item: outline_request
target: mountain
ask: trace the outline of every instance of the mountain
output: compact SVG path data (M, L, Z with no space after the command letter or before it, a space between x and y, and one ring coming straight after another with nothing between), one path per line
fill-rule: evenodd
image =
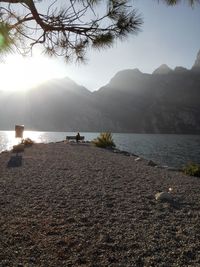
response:
M84 87L77 84L69 78L65 78L63 79L52 80L43 84L36 88L31 89L30 91L19 93L20 92L9 93L5 93L0 96L0 129L14 129L14 124L25 124L26 129L46 131L74 131L81 125L82 129L90 129L90 124L94 117L100 116L97 110L90 105L92 93ZM93 122L96 127L99 122ZM3 104L6 103L6 106Z
M174 72L178 74L179 73L183 73L188 71L189 70L185 68L180 66L176 66L178 67L175 67Z
M24 124L26 129L46 131L90 131L99 132L103 131L120 132L153 133L200 134L200 51L191 70L179 66L172 70L167 65L163 64L151 74L143 73L137 69L122 70L113 77L108 84L102 87L97 91L91 92L84 87L77 84L69 78L51 80L25 93L20 92L10 93L0 92L0 130L13 130L15 124Z
M167 66L166 64L163 64L152 73L154 74L168 74L172 72L172 69Z
M125 128L125 132L148 133L200 133L200 77L195 73L190 72L180 73L174 72L167 74L158 75L142 74L135 76L134 70L132 74L132 78L122 85L119 81L131 76L130 70L122 72L116 76L116 80L112 79L110 83L95 93L96 105L102 112L103 115L115 122L115 128L111 128L108 130L112 131L115 129L119 132L123 132Z
M199 51L196 58L194 65L193 64L192 70L200 73L200 49Z

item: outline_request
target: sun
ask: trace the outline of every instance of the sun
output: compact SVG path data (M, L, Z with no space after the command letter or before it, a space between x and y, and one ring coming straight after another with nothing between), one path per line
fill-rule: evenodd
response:
M19 55L9 55L2 64L0 62L0 71L1 75L0 82L0 91L24 91L53 78L60 78L66 76L65 70L61 67L59 65L56 61L41 55L36 55L32 57L23 57Z

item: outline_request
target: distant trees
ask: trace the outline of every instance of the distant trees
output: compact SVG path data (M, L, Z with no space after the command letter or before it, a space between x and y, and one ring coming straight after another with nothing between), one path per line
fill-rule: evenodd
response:
M127 38L128 34L136 34L139 30L142 24L142 18L132 6L132 1L128 0L106 0L102 1L98 0L50 0L47 2L40 0L0 0L0 55L5 54L11 51L17 51L24 55L31 54L33 47L37 45L42 46L44 53L53 56L60 56L64 57L66 61L73 60L84 60L84 56L88 48L103 48L110 47L115 40ZM175 5L182 0L161 0L169 5ZM192 5L199 2L199 0L186 0Z

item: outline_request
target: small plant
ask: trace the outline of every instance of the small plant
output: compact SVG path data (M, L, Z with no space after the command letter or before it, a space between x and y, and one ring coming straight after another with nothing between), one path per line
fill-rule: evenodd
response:
M187 175L198 177L200 177L200 164L192 163L190 163L184 167L183 172Z
M25 138L27 139L23 139L21 143L26 146L30 146L34 144L34 141L29 138Z
M93 140L93 143L98 147L104 148L108 148L108 147L110 148L115 147L115 144L112 137L112 134L108 132L103 132L105 133L100 133L100 136Z
M22 144L17 144L19 145L14 145L12 151L14 153L19 153L24 151L24 145Z

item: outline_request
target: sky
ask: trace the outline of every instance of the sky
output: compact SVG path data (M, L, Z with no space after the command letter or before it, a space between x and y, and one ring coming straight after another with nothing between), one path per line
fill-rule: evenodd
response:
M73 63L67 64L59 58L55 59L46 58L41 54L39 50L36 50L33 58L24 59L18 56L12 54L5 59L5 62L0 64L1 81L0 86L0 90L17 90L31 88L44 81L56 78L69 77L79 84L84 86L89 90L94 91L107 84L114 75L120 70L137 68L146 73L151 73L162 64L166 64L170 67L182 66L190 69L194 63L197 53L200 49L200 5L196 5L193 9L185 2L174 7L170 7L156 0L135 0L133 2L135 7L141 15L144 21L140 32L136 35L131 36L123 42L119 41L114 44L112 48L101 50L90 50L87 54L87 64L82 65ZM44 7L50 1L44 1ZM12 73L12 78L9 74Z

